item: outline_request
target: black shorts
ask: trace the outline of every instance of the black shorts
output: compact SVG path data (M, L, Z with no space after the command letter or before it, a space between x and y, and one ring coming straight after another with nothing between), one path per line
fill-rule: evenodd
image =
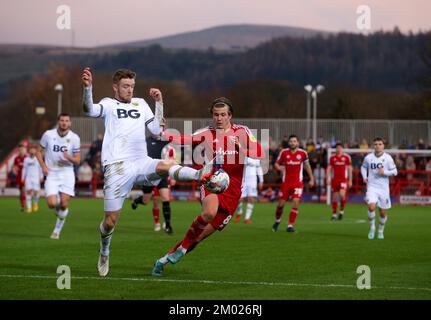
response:
M146 194L152 193L153 189L155 188L159 189L168 188L169 184L168 183L168 179L169 178L165 177L161 179L161 180L157 186L143 186L142 189L143 193Z

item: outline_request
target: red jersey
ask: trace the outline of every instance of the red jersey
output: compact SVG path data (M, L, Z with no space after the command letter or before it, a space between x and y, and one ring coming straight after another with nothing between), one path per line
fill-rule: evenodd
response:
M346 181L346 180L348 176L348 172L347 167L351 165L351 159L349 155L348 154L344 154L338 155L336 154L330 157L330 165L332 166L334 174L333 175L333 180L340 181Z
M28 156L26 155L22 155L24 156L18 155L14 160L14 167L18 168L17 169L17 183L20 183L22 179L22 174L24 159Z
M276 163L280 165L284 165L285 169L283 184L288 185L294 185L301 184L303 180L303 167L304 163L308 163L309 161L307 152L305 150L298 148L294 153L289 149L285 149L281 150L277 159Z
M231 128L225 131L210 126L199 130L191 136L181 136L181 139L177 136L166 134L169 140L174 143L191 144L195 147L199 146L203 148L205 156L210 160L214 159L214 170L222 169L230 176L230 183L228 189L218 196L230 200L236 205L241 196L241 191L244 169L245 171L244 158L247 156L263 158L264 156L261 146L253 135L248 127L242 125L232 124ZM230 142L230 137L237 137L241 147Z

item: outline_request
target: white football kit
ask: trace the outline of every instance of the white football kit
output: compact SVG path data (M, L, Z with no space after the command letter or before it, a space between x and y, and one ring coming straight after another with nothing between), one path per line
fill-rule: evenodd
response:
M258 159L254 159L247 157L244 160L245 168L246 168L243 176L242 193L241 198L252 197L258 197L257 186L257 180L259 177L259 182L263 182L263 173L260 160Z
M127 195L131 190L134 184L147 185L157 185L160 181L160 177L156 173L156 166L162 160L150 158L147 154L146 134L145 130L146 126L152 134L157 135L161 133L160 123L144 99L132 98L130 103L121 102L113 98L104 98L97 104L93 104L92 98L91 87L85 87L84 92L85 104L88 108L87 116L104 118L105 131L102 149L102 163L104 174L104 205L105 211L117 211L121 209Z
M68 160L64 157L63 153L66 152L71 156L80 152L80 140L79 136L70 130L64 136L60 136L56 128L44 133L40 141L40 145L44 148L45 154L45 162L48 168L48 175L45 182L45 190L46 196L57 195L59 192L74 196L75 177L73 163Z
M376 203L379 208L386 209L391 208L389 181L389 176L396 176L398 172L393 159L389 154L385 153L378 157L374 153L370 153L364 158L361 170L362 177L368 179L366 197L365 199L368 204L372 203ZM377 174L380 168L384 168L384 175Z
M27 156L24 160L23 164L22 179L24 179L25 183L25 189L26 191L31 190L39 191L40 189L40 183L43 178L43 173L39 163L36 157Z

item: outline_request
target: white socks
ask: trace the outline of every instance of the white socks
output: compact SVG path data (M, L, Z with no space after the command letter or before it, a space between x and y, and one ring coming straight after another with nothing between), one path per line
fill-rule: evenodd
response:
M66 217L67 217L68 213L68 208L64 209L66 210L56 209L56 211L57 219L55 227L53 232L59 235L64 225Z
M55 233L59 235L64 225L65 221L65 219L57 218L56 224L54 229L53 233Z
M169 176L173 179L180 181L190 181L197 180L199 176L199 171L189 167L183 167L179 165L173 165L169 170Z
M375 211L368 211L368 215L370 226L370 230L374 231L375 229Z
M254 203L247 203L246 215L245 219L248 220L250 219L253 211L254 205Z
M28 195L27 193L26 198L26 205L27 209L31 209L32 207L32 199L31 195Z
M114 229L114 227L112 230L108 231L105 229L102 222L100 225L100 233L101 237L100 244L100 254L104 256L109 256L109 249L112 236Z
M387 216L383 217L385 218L380 217L379 220L379 226L378 230L381 234L382 233L384 232L385 224L387 220Z

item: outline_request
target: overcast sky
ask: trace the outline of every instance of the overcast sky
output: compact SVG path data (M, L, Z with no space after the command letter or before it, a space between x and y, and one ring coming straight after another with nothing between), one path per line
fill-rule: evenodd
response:
M299 1L277 0L140 0L31 0L0 0L0 43L19 43L71 45L73 38L75 45L87 47L138 40L147 39L189 31L193 31L220 25L249 23L293 26L332 31L344 31L359 32L356 26L357 15L356 10L359 5L368 5L371 10L371 31L383 29L392 30L396 25L403 31L431 30L431 0L305 0ZM57 20L59 16L56 12L58 5L69 5L71 12L71 28L75 31L57 29Z

